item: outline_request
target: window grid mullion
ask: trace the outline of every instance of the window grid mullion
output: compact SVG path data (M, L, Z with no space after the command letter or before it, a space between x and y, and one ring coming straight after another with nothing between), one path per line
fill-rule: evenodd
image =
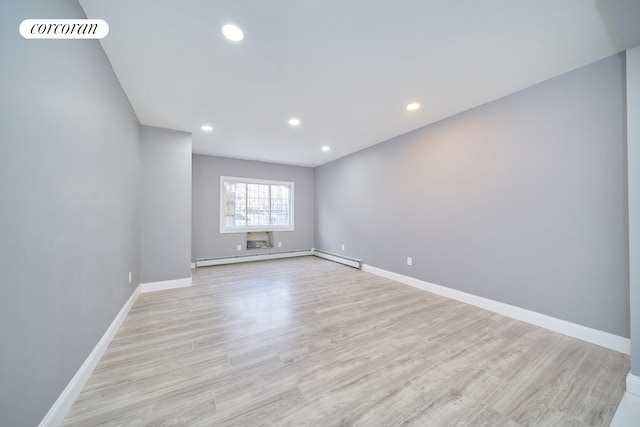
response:
M272 216L271 215L272 210L271 201L271 185L269 185L268 188L268 197L269 215L268 225L273 225L271 221Z
M240 178L226 179L228 177L221 177L221 220L220 227L221 233L230 232L239 232L246 230L269 227L293 229L292 206L291 200L293 196L293 183L276 181L258 180L247 179L246 181ZM230 215L225 212L225 193L227 186L233 185L235 195L241 198L234 197L236 206L228 220L223 218ZM286 188L287 199L282 199L282 188ZM254 212L251 218L258 216L258 219L250 220L249 212ZM250 186L255 186L254 190L250 191ZM241 195L240 187L245 191ZM284 202L286 202L286 208L282 207ZM254 205L253 211L249 208ZM265 201L268 206L263 206Z

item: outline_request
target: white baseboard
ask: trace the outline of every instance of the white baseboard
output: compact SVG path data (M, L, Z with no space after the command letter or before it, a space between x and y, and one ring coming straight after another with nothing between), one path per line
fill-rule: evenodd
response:
M380 276L430 292L472 305L553 331L601 346L625 354L630 354L630 339L556 318L536 312L449 288L364 264L362 270Z
M640 397L627 392L625 392L617 408L609 427L638 427L640 418Z
M305 250L285 252L264 253L252 255L244 255L229 257L225 257L206 259L200 259L196 260L196 266L199 267L230 264L248 262L265 260L289 258L313 255L313 249Z
M143 293L158 291L180 288L183 288L192 286L192 278L185 278L172 280L160 281L156 282L140 283L140 292Z
M140 294L140 287L137 287L117 315L87 358L73 377L50 409L40 423L38 427L56 427L62 424L66 415L84 386L124 320Z
M636 397L640 398L640 376L633 375L630 371L626 378L626 391L631 394L636 396Z
M191 264L191 269L197 268L196 267L196 263L194 262L192 263Z

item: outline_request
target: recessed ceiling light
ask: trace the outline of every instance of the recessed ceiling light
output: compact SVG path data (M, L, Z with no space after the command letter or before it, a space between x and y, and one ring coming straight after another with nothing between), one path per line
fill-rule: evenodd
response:
M213 127L209 125L202 125L201 128L202 131L204 131L208 132L213 130Z
M236 26L231 24L227 24L222 27L222 32L224 36L228 39L232 41L240 41L244 38L243 32L240 28Z
M326 152L330 151L330 147L328 146L324 146L320 149L325 152Z
M409 111L414 111L420 108L420 104L416 102L414 102L407 105L406 108Z
M301 124L300 120L296 118L292 118L288 121L289 125L296 127L294 126L297 126Z

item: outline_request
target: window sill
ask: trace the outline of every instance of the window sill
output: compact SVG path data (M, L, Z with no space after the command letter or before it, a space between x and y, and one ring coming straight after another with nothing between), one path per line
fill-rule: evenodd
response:
M294 227L237 227L239 228L225 229L220 229L220 234L244 233L251 232L274 232L291 231L295 231Z

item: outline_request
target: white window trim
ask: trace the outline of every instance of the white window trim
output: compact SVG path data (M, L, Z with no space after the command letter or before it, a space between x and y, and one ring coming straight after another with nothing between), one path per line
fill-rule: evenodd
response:
M220 176L219 199L219 229L221 234L234 233L259 232L268 231L294 231L295 228L294 223L295 219L294 210L294 182L270 180L227 176ZM291 224L286 226L276 226L272 225L264 226L254 226L226 227L225 222L224 197L224 181L234 181L248 183L270 185L285 185L290 186L291 190L290 199L290 214Z

